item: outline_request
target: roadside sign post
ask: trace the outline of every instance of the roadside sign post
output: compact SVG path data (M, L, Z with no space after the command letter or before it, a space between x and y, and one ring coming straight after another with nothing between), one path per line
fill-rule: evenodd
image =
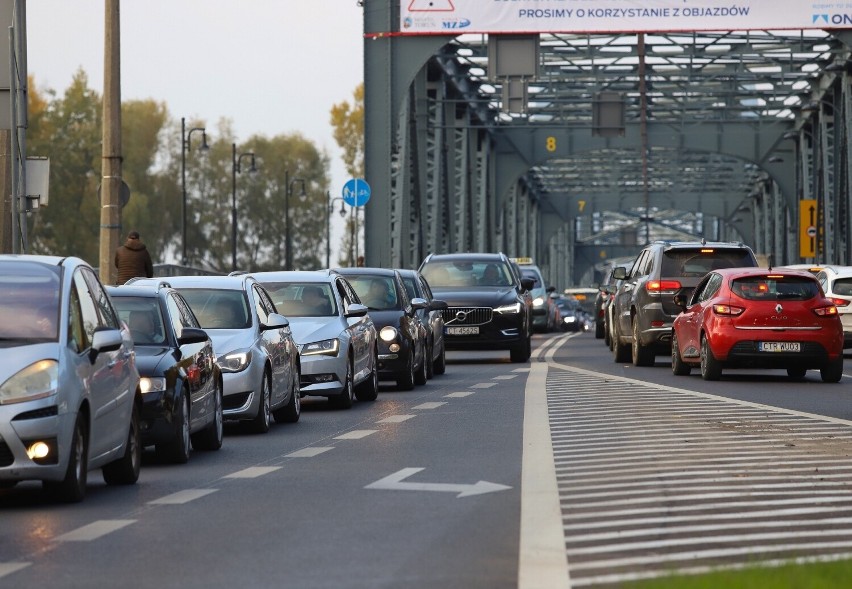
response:
M342 190L342 197L344 202L352 208L353 221L352 222L352 241L355 247L354 259L351 261L353 265L357 265L358 254L358 214L357 209L367 204L370 199L371 193L370 185L364 179L358 178L353 178L346 182Z

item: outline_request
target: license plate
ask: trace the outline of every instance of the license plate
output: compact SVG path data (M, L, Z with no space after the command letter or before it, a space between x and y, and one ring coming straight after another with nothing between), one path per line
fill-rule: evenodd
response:
M445 332L449 335L479 335L479 326L463 326L461 327L447 327Z
M758 346L758 350L762 352L801 352L801 346L799 342L759 342Z

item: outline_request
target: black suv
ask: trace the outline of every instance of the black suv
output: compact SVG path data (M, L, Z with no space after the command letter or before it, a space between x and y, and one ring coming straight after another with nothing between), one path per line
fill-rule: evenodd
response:
M705 274L711 270L733 267L757 267L758 263L752 250L741 242L678 242L660 241L649 244L642 250L629 270L619 267L614 268L612 279L622 281L610 303L612 307L612 341L615 362L627 362L630 358L635 366L652 366L656 355L669 355L671 348L672 322L682 309L674 303L674 296L681 294L686 300Z
M502 253L457 253L453 254L430 254L422 263L419 270L431 287L436 297L447 302L448 307L444 312L446 349L489 350L509 350L512 362L526 362L531 354L532 302L530 290L535 282L530 278L522 278L516 265Z

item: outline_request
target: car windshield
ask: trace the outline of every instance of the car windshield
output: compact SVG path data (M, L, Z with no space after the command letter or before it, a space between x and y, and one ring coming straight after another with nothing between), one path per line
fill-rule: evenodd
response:
M415 277L411 276L403 276L403 283L406 289L407 295L411 298L422 297L418 292Z
M694 249L674 249L665 252L662 259L661 277L700 277L712 270L736 267L750 267L755 265L747 249L731 249L698 248Z
M347 279L363 304L372 310L396 310L401 309L401 304L395 286L395 282L393 278L389 276L378 276L362 275L360 276L347 276Z
M512 284L511 274L508 265L501 262L489 261L454 261L450 262L436 261L425 265L421 272L432 288L483 286L489 287L502 286L508 286Z
M338 315L337 306L329 283L301 283L279 282L262 282L279 312L288 317L326 317Z
M166 343L166 339L163 319L158 299L151 297L129 297L117 296L112 299L120 320L124 322L129 328L135 345L162 345Z
M202 328L207 329L245 329L252 325L245 293L241 290L221 289L205 289L184 288L179 290L196 316Z
M0 263L0 340L23 340L58 341L60 280L59 273L52 268L36 264L9 263Z
M803 277L787 276L780 277L772 276L753 276L745 278L735 279L732 284L731 289L733 293L742 298L749 300L771 301L794 300L807 300L819 295L818 283Z

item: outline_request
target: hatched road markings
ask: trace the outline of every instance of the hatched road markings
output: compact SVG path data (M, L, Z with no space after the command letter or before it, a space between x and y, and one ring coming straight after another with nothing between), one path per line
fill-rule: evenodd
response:
M549 420L565 541L572 587L619 583L678 572L696 573L719 567L737 568L751 564L852 558L852 433L852 422L750 403L550 363L547 381Z

